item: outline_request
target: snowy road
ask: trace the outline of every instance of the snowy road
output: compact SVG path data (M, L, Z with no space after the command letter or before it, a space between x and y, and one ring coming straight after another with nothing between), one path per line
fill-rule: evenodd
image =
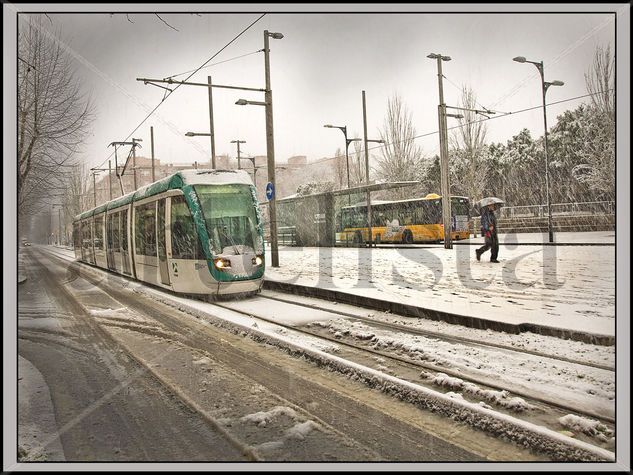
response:
M341 388L350 385L349 381L329 374L323 375L323 371L276 354L269 342L262 347L243 337L245 332L236 339L225 331L219 332L199 317L192 326L192 318L175 317L173 307L183 309L190 307L206 311L213 306L201 302L197 303L174 297L167 297L173 308L167 309L155 301L165 299L163 292L150 289L139 290L139 284L130 284L130 288L137 287L133 299L122 290L118 278L92 269L87 273L96 272L97 280L84 276L84 266L74 266L66 279L73 295L81 301L88 299L83 305L101 326L130 354L157 377L167 387L199 412L208 415L226 410L224 400L227 394L240 394L231 400L230 407L252 396L252 381L256 382L277 397L288 398L289 393L293 394L292 407L280 403L269 405L274 414L263 410L256 413L266 414L264 425L271 425L269 420L292 412L295 425L287 428L282 440L260 428L256 432L262 438L255 443L250 440L254 435L239 435L236 439L250 441L243 444L259 457L269 460L319 460L322 455L328 460L471 460L480 458L492 460L530 460L533 456L486 436L446 420L428 425L436 416L425 414L424 423L413 431L411 420L420 419L420 411L412 407L400 408L393 399L389 402L384 401L376 407L375 395L368 396L357 388L349 388L347 398L339 400ZM267 315L284 322L291 316L295 326L316 326L327 333L352 335L352 339L369 341L407 359L414 360L425 351L436 356L432 360L451 374L451 366L462 372L473 362L476 368L478 360L480 372L504 372L503 380L515 385L525 385L524 379L535 373L536 369L519 361L514 364L507 360L505 367L486 362L482 356L452 345L433 343L433 339L424 340L416 339L394 341L394 334L380 333L371 328L361 328L324 310L311 310L304 306L300 312L288 305L267 303L256 305L255 309L267 308ZM580 405L593 405L606 414L612 412L613 401L604 390L597 393L591 387L608 389L613 376L597 369L581 381L563 366L555 366L527 386L533 387L546 386L556 394ZM425 371L412 377L417 387L421 379L426 379L429 386L448 394L448 398L473 399L499 406L505 406L512 413L512 406L526 406L523 400L501 391L492 391L437 371L431 373ZM608 447L613 445L612 430L601 423L569 415L556 424L554 430ZM319 449L305 447L294 454L288 435L298 428L314 434L346 433L345 443L338 443L324 455L322 451L328 447L328 437L316 438ZM236 389L219 395L214 389L215 378L209 378L203 370L214 375L224 374L221 380L235 378L236 370L245 374L251 380L246 389ZM288 334L286 338L299 344L297 354L301 354L305 348L317 348L317 352L343 355L337 343L297 342L297 336ZM237 433L241 430L234 422L248 417L248 411L239 418L235 413L212 418L216 426ZM609 365L609 353L604 351L599 355L590 351L593 345L579 347L578 355L590 362ZM347 418L355 413L348 407L355 408L364 415L372 405L378 413L372 420L379 420L381 424L364 427L364 416L358 415L357 424L350 424ZM383 359L374 357L374 361L360 360L364 367L378 368L383 375L401 371L387 365ZM421 446L402 448L395 441L425 437L426 441L420 440ZM430 454L420 449L429 446L428 437L439 437L440 442L434 440L433 447L447 447ZM390 420L389 427L395 427L386 441L378 435L385 431L384 421L386 417ZM512 345L529 346L529 339L521 336L513 337ZM119 291L109 291L107 297L96 286L115 284ZM254 305L254 301L232 302L243 311ZM325 401L331 401L329 418L324 418ZM273 336L284 337L284 329L269 330ZM177 363L165 359L164 354L178 354ZM247 315L245 327L258 326ZM346 407L345 422L340 419L340 407ZM453 442L468 450L454 452ZM550 349L554 354L561 349L550 343ZM321 394L318 399L306 399L306 395ZM560 379L560 390L551 381ZM220 317L228 317L228 312L220 311ZM46 264L50 267L57 260L53 258ZM389 384L403 384L400 378ZM297 411L304 411L304 419L297 415ZM336 398L328 394L328 390L337 393ZM585 345L578 342L565 342L574 345ZM280 368L284 368L280 375L274 376ZM548 379L548 373L559 373ZM258 392L256 399L260 401L262 394ZM252 314L261 314L250 308ZM388 382L389 376L380 376ZM233 384L232 388L239 388L239 384ZM213 314L219 313L216 305ZM278 408L291 407L288 411ZM231 356L239 348L239 354ZM272 358L276 361L272 364L268 361ZM202 381L204 387L195 384ZM606 405L600 409L603 399ZM210 411L204 407L216 407ZM267 323L259 321L262 327ZM234 369L226 371L226 366ZM481 445L484 440L486 449ZM310 349L304 355L310 355Z

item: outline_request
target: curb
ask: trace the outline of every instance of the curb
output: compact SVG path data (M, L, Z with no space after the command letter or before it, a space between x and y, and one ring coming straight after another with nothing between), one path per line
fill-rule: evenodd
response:
M548 242L499 242L500 246L572 246L610 246L615 247L616 243L613 242L603 243L580 242L576 243L565 242L567 243L559 242L550 243ZM367 245L357 246L352 246L336 245L332 247L337 248L382 249L426 249L430 248L440 249L444 248L443 244L427 243L429 244L417 244L409 245L395 244L391 245L387 244L380 244L369 247ZM472 246L482 246L484 242L469 242L465 240L454 241L452 241L452 245ZM302 247L300 246L287 246L290 247ZM312 247L320 247L318 246L309 246Z
M270 280L264 280L263 288L287 293L333 301L409 317L422 318L450 323L483 330L491 329L491 330L515 334L530 332L546 336L550 336L604 346L615 346L615 336L596 334L529 323L514 324L489 320L476 317L445 312L396 302L377 299L336 290L292 284Z

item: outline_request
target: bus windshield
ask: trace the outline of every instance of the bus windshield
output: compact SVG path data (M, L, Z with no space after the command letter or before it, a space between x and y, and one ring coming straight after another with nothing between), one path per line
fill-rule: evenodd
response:
M216 255L224 254L263 253L263 244L258 227L256 203L252 194L250 185L234 184L223 184L219 185L198 185L194 186L200 202L212 252Z

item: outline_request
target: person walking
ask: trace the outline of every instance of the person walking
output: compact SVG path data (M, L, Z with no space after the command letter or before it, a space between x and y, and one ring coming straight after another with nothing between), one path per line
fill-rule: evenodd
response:
M494 204L490 204L482 209L481 220L481 229L482 233L485 237L485 243L483 246L476 250L476 257L477 261L481 261L481 255L488 250L491 249L491 257L490 262L495 263L500 263L497 259L498 255L499 247L496 218L494 212L495 206Z

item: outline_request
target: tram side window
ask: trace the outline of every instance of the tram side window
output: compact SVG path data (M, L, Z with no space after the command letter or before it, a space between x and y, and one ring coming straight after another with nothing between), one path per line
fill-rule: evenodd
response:
M95 218L95 234L94 243L95 249L103 250L104 246L103 239L104 223L103 216L98 216L100 217Z
M186 202L184 196L175 196L171 198L171 227L172 257L175 259L205 259L201 246L200 247L194 222Z
M156 202L145 204L136 208L135 232L136 246L136 251L138 255L156 256Z

